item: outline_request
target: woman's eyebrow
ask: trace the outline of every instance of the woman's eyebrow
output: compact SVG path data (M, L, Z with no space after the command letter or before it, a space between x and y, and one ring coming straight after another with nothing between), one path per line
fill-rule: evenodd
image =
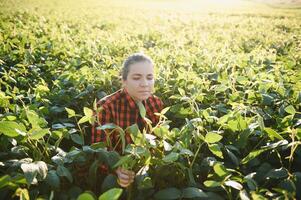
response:
M134 74L131 75L133 76L142 76L142 74L136 73Z
M135 73L136 74L132 74L132 76L143 76L143 74ZM152 74L148 74L145 76L155 76Z

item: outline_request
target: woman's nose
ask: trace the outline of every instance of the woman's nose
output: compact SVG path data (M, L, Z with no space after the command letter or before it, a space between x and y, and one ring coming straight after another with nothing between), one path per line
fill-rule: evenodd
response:
M141 86L148 86L148 81L146 79L142 79L140 83Z

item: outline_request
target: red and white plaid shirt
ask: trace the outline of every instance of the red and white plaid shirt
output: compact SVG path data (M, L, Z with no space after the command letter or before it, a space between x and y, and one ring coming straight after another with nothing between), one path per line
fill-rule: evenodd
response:
M138 106L132 98L124 88L114 93L105 97L97 102L97 107L102 107L101 111L97 115L97 121L92 128L92 133L91 142L93 143L102 141L106 141L106 135L104 130L100 130L96 129L98 126L110 123L114 123L124 129L136 123L141 131L142 131L146 124L144 119L140 115ZM157 97L153 95L147 99L142 102L145 107L146 111L146 117L152 121L153 126L158 123L159 117L153 113L160 113L163 108L163 104L161 100ZM111 140L113 145L117 140L119 134L112 134ZM131 137L126 133L126 140L127 144L132 142Z

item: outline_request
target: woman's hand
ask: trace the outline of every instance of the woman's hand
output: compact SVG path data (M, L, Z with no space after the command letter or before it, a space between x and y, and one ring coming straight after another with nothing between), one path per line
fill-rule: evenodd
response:
M134 183L135 173L133 171L127 170L123 168L119 167L118 167L116 171L115 171L117 175L118 179L117 180L118 184L122 187L128 187L133 181Z

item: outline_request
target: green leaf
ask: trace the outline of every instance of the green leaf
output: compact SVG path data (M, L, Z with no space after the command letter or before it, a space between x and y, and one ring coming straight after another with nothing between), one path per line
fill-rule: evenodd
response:
M47 184L53 188L57 189L60 188L60 179L55 170L50 170L47 175L47 176L45 180Z
M175 162L178 158L179 157L179 153L172 152L167 155L162 159L163 161L168 163Z
M152 181L152 179L150 177L146 176L147 177L142 177L142 180L138 183L137 183L139 191L140 190L153 188L154 187Z
M223 138L221 135L214 133L211 132L207 133L205 137L205 141L208 143L215 143L219 141Z
M238 122L234 120L229 120L227 124L228 127L234 132L239 130L238 127Z
M99 160L95 159L97 160L94 160L94 161L89 168L88 180L89 184L90 185L94 185L96 184L97 176L97 172L99 172L99 168L100 164Z
M74 142L80 145L84 145L84 142L82 138L79 134L71 134L71 136L70 136L73 142Z
M140 116L143 118L145 118L146 114L146 110L142 102L141 101L137 101L136 104L138 105Z
M249 82L248 78L244 76L237 76L236 79L237 82L243 85L244 85Z
M84 116L78 121L78 124L81 124L86 122L90 120L90 117Z
M8 175L5 175L1 177L0 180L0 189L4 187L10 183L11 179L12 178Z
M211 180L208 180L204 182L204 185L207 187L216 187L221 186L221 182L219 182Z
M2 133L7 136L10 137L15 137L20 135L18 131L16 130L19 130L23 132L27 131L26 130L25 126L23 124L19 124L15 122L11 121L0 121L0 133Z
M118 187L119 186L117 182L117 178L116 175L110 174L108 174L104 179L101 185L101 192L103 192L103 193L108 190L114 187Z
M231 180L229 180L224 183L226 186L229 186L233 188L238 190L242 190L243 188L243 186L239 183L235 181Z
M95 129L102 130L109 129L113 129L118 128L118 126L112 123L109 123L101 126L99 126Z
M288 172L287 169L286 169L282 167L278 169L273 169L269 171L266 175L267 178L271 178L280 179L286 178L288 176Z
M270 128L264 128L264 129L268 134L268 135L273 142L274 140L274 138L276 138L280 140L283 140L284 138L274 130Z
M95 200L94 196L90 193L89 192L85 192L81 194L77 197L77 200Z
M209 150L215 155L221 158L223 158L223 155L219 145L217 144L209 144Z
M241 163L244 164L248 163L248 162L258 156L262 153L268 150L269 149L258 149L260 150L255 150L249 153L246 157L242 159Z
M194 156L193 152L192 152L188 149L181 149L179 153L179 154L184 155Z
M214 166L213 168L215 172L218 176L223 177L227 176L229 173L223 164L217 162Z
M90 108L84 107L84 112L85 116L87 116L89 118L93 116L93 112Z
M181 96L185 96L185 90L183 90L183 89L179 87L178 90Z
M226 148L226 151L228 155L232 161L237 167L239 164L238 157L237 159L236 155Z
M154 199L163 200L167 200L180 199L182 195L182 192L178 189L173 187L169 187L171 188L168 188L161 190L156 193L154 197L156 198Z
M63 176L67 178L71 183L73 182L73 178L69 170L65 167L61 165L58 166L56 171L59 176Z
M286 112L292 115L295 115L296 111L294 107L291 105L290 105L286 107L285 110Z
M169 107L167 107L163 109L160 113L163 115L171 108Z
M206 193L201 190L201 189L193 187L186 187L188 188L184 188L182 191L183 195L181 196L184 198L198 198L196 197L206 198L208 197Z
M116 162L114 166L112 167L114 168L118 168L116 167L121 166L127 163L128 161L129 163L132 159L131 155L127 155L123 156L119 159L117 163Z
M273 104L274 98L270 95L266 94L262 94L262 101L263 105L268 105L268 106Z
M65 107L65 111L66 110L68 114L68 118L74 117L76 114L74 110L69 108Z
M119 188L113 188L109 190L104 193L100 196L99 196L98 200L118 200L121 195L123 190Z
M28 190L25 188L18 188L15 192L15 196L18 196L20 200L30 200L30 198Z
M43 118L40 118L36 112L32 110L27 110L26 113L28 120L31 124L33 129L40 129L40 127L45 127L47 125L47 121Z
M50 134L50 132L48 128L47 129L43 129L34 131L31 133L30 138L34 140L38 140L42 138L47 134Z
M263 131L265 127L263 119L259 114L258 116L258 123L261 130L262 131Z
M266 146L263 146L262 149L255 150L251 152L243 159L242 159L241 163L244 164L248 163L248 162L256 157L262 153L268 150L279 147L280 146L282 146L288 144L288 141L284 140L282 140L275 143L272 143Z
M50 91L48 87L45 85L38 85L36 88L37 91L40 92L49 92Z

